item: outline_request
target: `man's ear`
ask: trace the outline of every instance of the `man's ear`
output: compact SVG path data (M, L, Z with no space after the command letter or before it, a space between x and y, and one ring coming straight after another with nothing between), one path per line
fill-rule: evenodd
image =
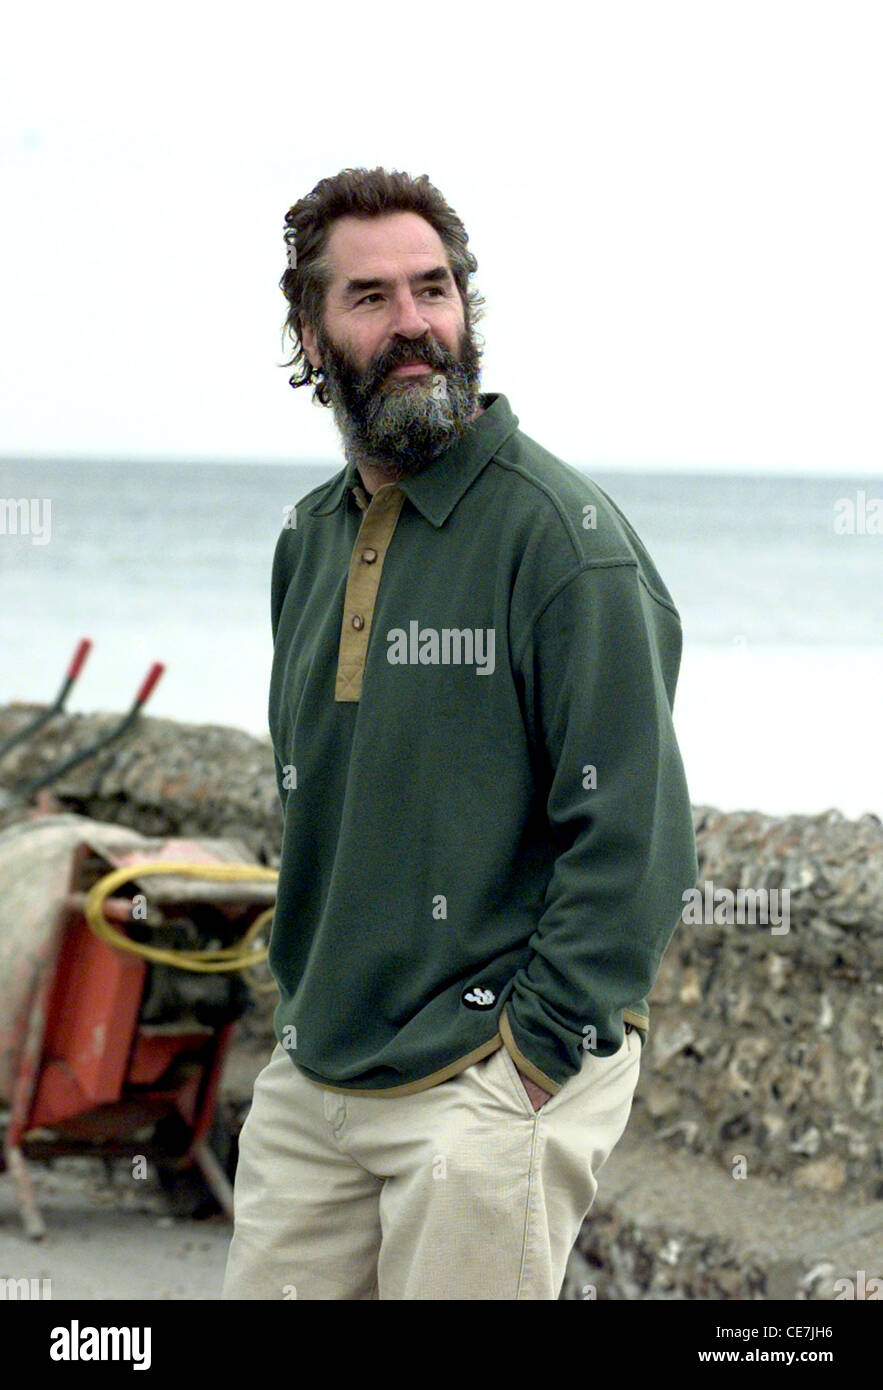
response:
M312 326L308 321L304 320L301 325L301 343L313 369L322 367L321 357L316 344L316 336Z

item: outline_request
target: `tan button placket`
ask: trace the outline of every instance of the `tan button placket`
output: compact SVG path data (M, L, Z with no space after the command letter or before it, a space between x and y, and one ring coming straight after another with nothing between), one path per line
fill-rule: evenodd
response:
M359 487L352 489L364 513L351 556L343 612L334 698L339 701L359 701L361 694L364 669L373 615L384 559L404 501L404 493L393 483L378 488L368 504L364 491Z

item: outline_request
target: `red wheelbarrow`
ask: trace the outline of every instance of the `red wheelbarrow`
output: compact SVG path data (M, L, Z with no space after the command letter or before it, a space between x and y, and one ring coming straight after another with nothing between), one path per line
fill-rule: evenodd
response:
M224 1064L238 1020L252 1002L248 975L267 955L258 936L272 915L276 872L252 861L241 844L230 840L147 839L123 827L62 813L19 822L0 834L0 1106L6 1110L1 1166L9 1171L27 1235L39 1239L45 1232L28 1171L27 1161L75 1154L142 1157L176 1171L196 1171L232 1220L232 1191L227 1173L208 1143Z

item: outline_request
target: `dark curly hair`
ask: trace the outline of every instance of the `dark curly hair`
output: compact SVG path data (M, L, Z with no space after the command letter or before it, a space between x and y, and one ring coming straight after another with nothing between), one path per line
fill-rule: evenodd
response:
M284 239L289 247L294 246L296 266L285 270L279 283L290 307L282 332L289 335L295 346L294 356L282 366L297 366L288 383L294 388L314 383L313 400L323 405L331 405L322 368L314 368L305 353L301 338L301 326L304 321L316 327L320 326L325 294L332 278L327 248L331 224L344 215L369 218L403 210L419 214L436 230L446 250L452 274L463 303L467 331L480 319L485 300L469 285L469 278L477 269L476 257L467 249L468 237L462 222L425 174L415 178L404 172L377 169L347 169L322 181L286 213Z

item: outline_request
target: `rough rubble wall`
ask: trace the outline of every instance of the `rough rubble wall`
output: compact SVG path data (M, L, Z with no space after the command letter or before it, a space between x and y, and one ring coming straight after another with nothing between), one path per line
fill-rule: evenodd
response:
M124 737L71 771L49 789L64 807L95 819L126 825L146 835L206 835L240 839L260 861L277 866L282 826L271 744L235 729L209 725L191 725L143 716ZM120 715L73 715L59 715L0 761L0 787L12 792L16 784L36 777L107 733L119 722ZM18 704L0 708L0 743L27 723L42 707ZM0 825L22 816L21 807L3 806L0 799Z
M660 1139L713 1155L728 1169L744 1154L749 1170L788 1178L807 1189L828 1192L860 1188L868 1198L883 1198L883 827L871 815L852 823L835 813L774 819L751 813L725 814L702 807L695 814L701 880L734 890L743 886L788 888L791 919L783 935L762 924L679 924L651 997L651 1050L648 1059L655 1080L645 1099Z

